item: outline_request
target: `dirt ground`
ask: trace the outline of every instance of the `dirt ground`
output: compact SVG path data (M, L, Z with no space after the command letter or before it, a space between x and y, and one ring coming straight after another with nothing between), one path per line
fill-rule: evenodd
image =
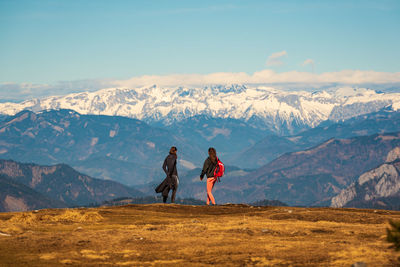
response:
M397 266L399 253L390 248L385 238L389 219L400 220L400 212L376 210L316 208L268 207L254 207L243 205L225 205L216 207L153 204L83 209L57 209L15 213L0 213L0 266L58 266L62 265L83 266L204 266L209 265L228 266L349 266L356 262L364 262L369 266Z

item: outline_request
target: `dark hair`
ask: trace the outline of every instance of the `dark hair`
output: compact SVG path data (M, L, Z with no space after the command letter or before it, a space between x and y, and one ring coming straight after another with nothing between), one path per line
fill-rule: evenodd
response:
M169 153L172 154L176 154L177 150L178 149L174 146L173 145L170 149Z
M211 147L208 149L208 153L210 158L213 163L215 163L217 158L216 152L215 148Z

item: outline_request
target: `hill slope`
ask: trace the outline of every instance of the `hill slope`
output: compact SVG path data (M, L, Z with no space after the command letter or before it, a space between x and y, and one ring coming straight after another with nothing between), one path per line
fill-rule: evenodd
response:
M0 212L20 211L24 211L37 209L50 208L57 208L68 207L65 203L51 199L39 193L27 186L16 182L6 176L7 175L0 174Z
M376 167L385 162L389 152L400 145L400 132L398 133L366 136L347 139L331 139L313 148L307 150L286 154L259 169L251 175L254 179L245 187L252 191L252 195L266 195L268 199L277 199L291 205L315 205L328 204L327 202L342 189L353 183L358 176L366 171Z
M344 189L336 196L331 201L331 207L352 207L373 208L396 209L400 209L400 147L397 147L389 153L385 163L376 168L373 169L360 175L358 179L348 187Z
M93 178L78 172L69 166L64 164L49 166L42 166L34 164L26 164L8 160L0 160L0 174L6 177L10 180L17 183L25 185L47 197L56 200L55 204L61 202L69 206L78 206L87 205L91 203L98 203L120 197L135 197L144 196L141 192L113 181L109 181ZM0 187L1 192L8 191L10 187Z

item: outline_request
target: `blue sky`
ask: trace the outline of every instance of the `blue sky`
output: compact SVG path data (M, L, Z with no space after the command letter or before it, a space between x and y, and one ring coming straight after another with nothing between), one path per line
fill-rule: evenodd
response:
M395 73L400 72L400 1L305 1L166 1L92 1L88 0L76 1L37 0L33 1L0 0L0 82L49 84L66 81L110 79L122 80L145 75L194 74L207 74L216 72L245 73L250 75L260 70L269 69L277 73L293 71L321 73L348 70L387 72Z

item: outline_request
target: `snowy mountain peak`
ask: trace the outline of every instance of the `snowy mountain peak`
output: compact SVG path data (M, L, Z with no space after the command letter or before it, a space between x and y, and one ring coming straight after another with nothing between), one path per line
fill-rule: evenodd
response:
M340 87L334 91L335 96L341 98L346 98L358 96L363 96L374 95L378 93L374 90L363 88L344 87Z
M0 113L12 115L24 109L35 111L51 109L71 109L83 114L117 115L140 119L152 123L168 124L197 115L206 115L214 117L239 119L247 122L256 127L267 129L280 133L285 134L309 127L314 127L324 120L341 120L391 107L400 107L400 93L378 93L371 89L345 87L332 90L315 92L299 91L284 91L265 86L233 85L216 85L204 87L162 87L154 85L138 88L108 88L93 92L84 92L71 94L63 96L55 96L25 101L21 103L0 103Z

